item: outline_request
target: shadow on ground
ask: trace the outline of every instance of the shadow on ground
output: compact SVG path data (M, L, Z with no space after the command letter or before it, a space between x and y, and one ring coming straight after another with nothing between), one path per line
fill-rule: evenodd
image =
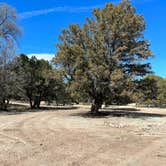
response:
M126 108L128 107L124 108L120 108L114 107L116 108L108 108L110 107L106 108L108 107L102 109L106 111L108 110L109 111L113 111L111 110L116 111L124 111L129 112L127 111L137 112L141 110L137 108Z
M31 109L27 106L16 104L12 104L11 106L10 104L7 111L1 111L0 109L0 115L12 115L23 114L33 112L40 112L53 111L66 110L77 109L80 107L72 106L54 106L56 107L52 106L45 106L44 108L44 106L39 109Z
M103 109L97 114L95 114L95 115L90 112L85 112L70 114L70 116L78 116L86 118L101 118L118 117L135 118L149 118L162 117L166 117L166 114L164 115L165 114L151 113L138 112L140 111L139 109L129 108L108 108L110 109L106 108L108 109Z

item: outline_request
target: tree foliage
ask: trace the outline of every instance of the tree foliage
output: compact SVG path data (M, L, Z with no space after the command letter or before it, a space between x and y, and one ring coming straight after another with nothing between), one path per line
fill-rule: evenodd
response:
M137 91L138 89L137 93L136 102L140 103L141 104L149 105L154 106L165 107L166 105L166 79L163 78L159 76L154 75L150 75L146 77L138 82Z
M149 42L144 39L143 32L145 28L145 21L142 15L137 14L135 8L131 5L129 1L125 0L120 3L121 4L116 5L109 3L102 9L94 9L92 18L88 18L81 28L78 24L70 25L68 29L64 29L59 38L62 42L57 46L59 50L54 60L55 64L63 69L71 91L73 95L86 97L92 101L91 111L96 113L104 102L117 98L116 95L123 96L130 94L131 88L128 88L128 93L125 89L130 86L132 81L147 74L150 68L149 64L142 61L152 56L152 54L149 48Z
M28 58L26 55L23 54L18 57L17 58L15 64L15 71L17 75L17 84L18 82L17 89L17 93L20 97L21 98L25 100L29 100L31 108L39 108L40 106L41 101L46 101L51 102L51 100L55 99L55 101L58 97L58 93L62 92L62 86L64 85L63 80L60 73L58 71L54 71L51 65L48 61L44 60L39 60L35 57Z

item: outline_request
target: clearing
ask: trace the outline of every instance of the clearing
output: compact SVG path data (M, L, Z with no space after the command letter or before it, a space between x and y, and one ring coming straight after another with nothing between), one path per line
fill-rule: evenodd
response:
M162 166L166 166L166 109L147 108L116 107L105 109L103 116L92 118L87 113L89 108L83 107L78 108L62 109L53 109L53 108L46 110L30 112L26 111L22 112L0 112L0 165L5 166L87 166L93 166L91 165L100 166L147 166L147 165L154 166L158 165Z

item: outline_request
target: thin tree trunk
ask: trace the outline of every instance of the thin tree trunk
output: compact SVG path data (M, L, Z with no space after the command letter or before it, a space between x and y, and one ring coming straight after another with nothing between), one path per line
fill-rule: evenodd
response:
M33 109L33 102L32 98L32 94L27 88L26 92L26 96L27 95L29 100L30 108Z
M33 104L31 99L29 99L30 107L32 110L33 108Z
M37 101L37 109L40 109L40 102L41 104L40 97Z

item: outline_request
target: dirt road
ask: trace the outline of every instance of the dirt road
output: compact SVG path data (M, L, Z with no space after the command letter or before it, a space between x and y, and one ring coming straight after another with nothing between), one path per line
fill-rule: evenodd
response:
M88 110L85 108L80 109L66 110L53 110L37 112L27 112L14 114L0 113L0 165L5 166L86 166L93 166L91 165L100 166L147 166L147 165L154 166L166 166L166 110L152 109L133 110L129 109L115 109L110 112L104 116L93 118L89 117L85 114Z

